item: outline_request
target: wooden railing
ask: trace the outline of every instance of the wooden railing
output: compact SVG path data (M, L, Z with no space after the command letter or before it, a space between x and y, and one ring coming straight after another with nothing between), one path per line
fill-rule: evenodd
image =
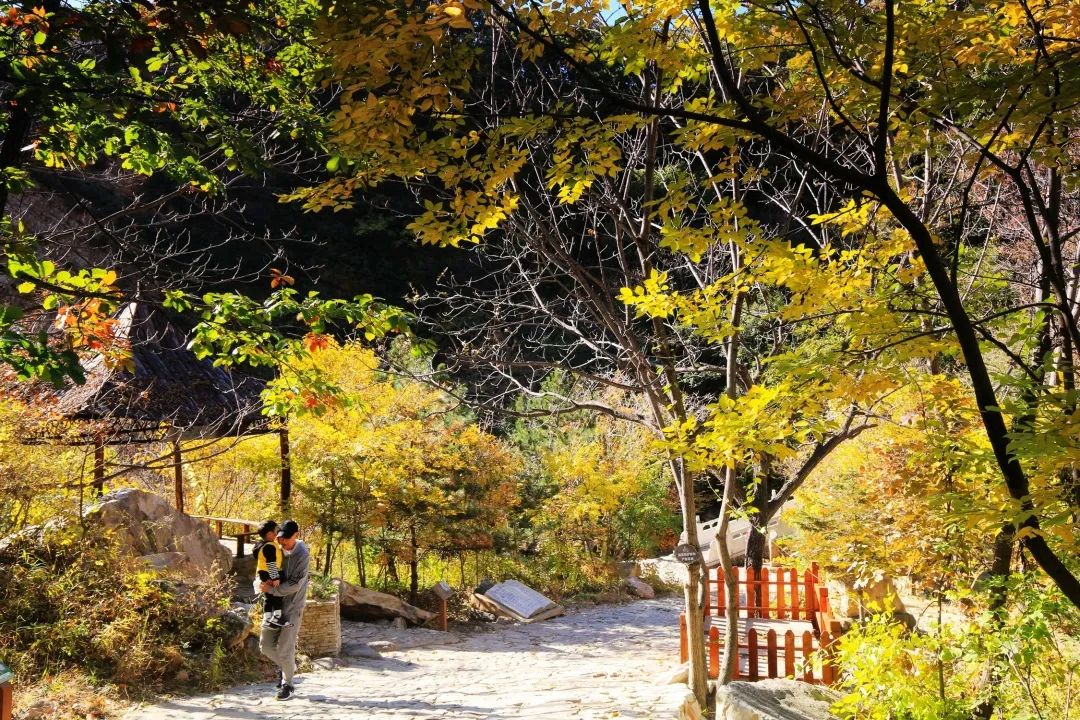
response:
M236 539L236 558L244 557L244 544L247 539L258 534L251 528L259 525L260 521L200 515L191 515L191 517L214 523L217 535L221 539L227 534ZM223 528L227 525L243 528L239 530L235 530L225 533Z
M755 680L777 678L790 678L814 684L832 685L836 680L837 674L832 649L835 637L827 631L822 631L818 637L811 630L804 630L799 637L794 630L785 630L781 636L774 628L763 632L751 627L745 633L746 641L738 643L739 655L733 666L733 679ZM723 645L720 626L713 624L708 628L707 651L707 670L710 679L718 679ZM680 613L680 661L684 663L689 659L685 613Z
M750 618L803 619L812 621L822 591L827 595L827 590L819 585L819 571L816 564L799 575L798 570L763 567L759 574L752 568L734 568L736 589L739 594L739 604L740 616ZM710 580L709 573L705 573L705 615L723 614L726 591L725 575L722 568L717 567L714 572L714 578ZM711 602L715 586L717 599L715 605Z
M734 568L740 625L747 625L740 629L737 661L734 665L734 678L751 680L786 677L817 684L832 684L837 680L831 647L841 628L832 614L827 589L820 582L819 568L815 565L801 573L793 569L762 568L760 574L752 568ZM705 576L704 626L707 634L707 659L709 677L715 679L719 675L726 590L724 570L717 568ZM688 659L687 625L684 613L680 618L680 653L682 663Z

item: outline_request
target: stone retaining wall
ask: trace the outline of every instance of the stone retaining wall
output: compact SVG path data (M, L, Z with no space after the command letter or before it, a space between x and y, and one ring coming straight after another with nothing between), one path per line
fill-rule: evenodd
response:
M298 650L311 657L334 656L339 655L341 648L341 626L339 604L339 598L336 594L331 600L321 600L307 599L298 637Z

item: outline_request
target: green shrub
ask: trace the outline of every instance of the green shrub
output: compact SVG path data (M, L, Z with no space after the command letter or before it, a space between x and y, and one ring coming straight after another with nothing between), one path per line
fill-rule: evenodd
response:
M180 677L184 684L196 687L224 682L231 668L243 667L241 651L225 647L237 629L223 615L228 606L229 591L224 580L194 584L178 582L140 565L135 559L116 553L109 542L100 538L79 539L77 530L54 530L37 535L26 535L0 549L0 638L0 653L24 683L72 669L94 678L148 691L176 685Z
M327 575L313 573L310 577L308 588L308 597L315 600L328 600L334 597L337 593L337 587L335 586L333 578Z
M842 669L843 688L848 693L833 710L839 717L854 720L967 720L982 703L989 701L996 707L994 717L1003 720L1030 720L1035 719L1080 720L1080 704L1073 698L1080 676L1080 644L1076 636L1078 614L1060 595L1041 586L1032 576L1014 576L1010 582L1010 609L1004 622L995 624L987 613L924 631L909 632L889 616L876 616L856 625L840 639L837 658Z

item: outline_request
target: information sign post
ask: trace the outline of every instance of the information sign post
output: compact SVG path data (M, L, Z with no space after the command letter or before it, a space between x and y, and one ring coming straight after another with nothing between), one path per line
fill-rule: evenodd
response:
M439 629L446 632L448 628L448 600L455 594L453 589L444 581L440 581L434 585L432 589L439 601L439 614L438 619Z

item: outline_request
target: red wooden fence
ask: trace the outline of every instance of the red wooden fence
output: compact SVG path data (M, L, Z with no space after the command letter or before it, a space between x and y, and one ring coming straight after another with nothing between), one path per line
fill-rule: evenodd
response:
M837 679L832 647L834 638L828 630L821 631L819 638L809 630L804 631L799 638L793 630L788 630L781 635L773 628L764 633L750 627L746 632L746 643L739 642L739 657L734 666L733 679L743 679L753 681L769 678L790 678L814 684L832 685ZM713 624L708 630L707 653L708 676L713 680L719 677L721 654L723 646L719 627ZM685 663L689 658L685 612L680 617L680 661Z
M812 568L803 572L801 577L795 569L784 569L763 567L759 574L752 568L734 568L736 586L739 597L740 616L750 618L764 618L813 620L820 595L818 567L816 563ZM706 572L704 616L723 615L726 592L725 576L722 568L716 567L713 579ZM717 603L712 603L714 587Z
M800 575L795 569L763 568L759 574L752 568L738 568L734 570L740 618L759 621L789 621L778 623L779 627L762 630L752 627L745 630L745 642L740 639L738 660L735 664L735 679L792 678L815 684L832 684L837 680L831 647L839 628L831 613L827 589L821 585L817 564ZM707 634L707 661L709 677L715 679L719 674L722 643L720 625L712 620L723 618L726 589L723 570L717 567L712 578L705 574L705 601L703 610ZM688 658L687 622L684 613L680 618L680 660L685 663ZM810 622L814 630L794 628L783 630L785 623L804 627Z

